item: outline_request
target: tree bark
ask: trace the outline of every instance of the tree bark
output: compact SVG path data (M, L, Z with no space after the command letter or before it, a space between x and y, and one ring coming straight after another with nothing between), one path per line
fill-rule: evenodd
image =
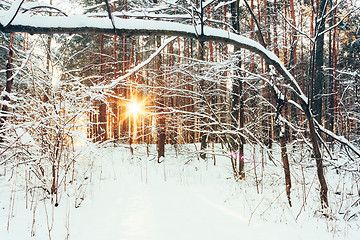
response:
M100 100L99 103L99 117L98 122L99 126L98 135L98 140L99 142L103 142L107 140L107 121L106 110L107 110L105 102L104 101L106 100ZM104 55L104 36L102 33L100 36L100 75L103 76L105 75L104 68L103 53Z
M232 124L235 129L243 129L245 121L244 114L244 106L243 87L243 83L240 77L240 73L241 72L237 71L233 80L232 97L232 108L231 112L232 118ZM234 169L239 176L237 176L240 180L245 179L244 164L244 148L245 140L240 131L240 135L239 133L233 134L231 141L232 151L236 152L235 157L232 157L233 165L237 167ZM240 32L240 27L239 23L240 19L239 8L239 0L231 4L232 26L236 31ZM237 65L241 68L241 60L239 56ZM236 47L235 52L240 51L240 48Z
M163 114L164 110L165 99L163 95L159 93L158 98L158 120L157 127L158 131L157 138L157 148L158 154L157 159L159 164L161 162L161 158L165 158L165 154L166 132L166 123L164 113ZM157 55L156 65L157 79L157 83L160 87L163 83L163 75L161 71L162 59L161 55L160 55L158 57ZM158 48L161 46L161 36L160 38L159 36L155 38L155 42Z
M329 35L328 50L329 48L328 62L329 72L329 76L327 84L327 92L328 98L327 96L328 101L327 105L326 126L326 128L332 131L333 131L334 125L334 102L335 94L333 86L334 86L334 73L335 71L333 63L333 40L334 42L333 35L333 30L330 30ZM331 13L329 17L330 17L329 22L329 28L333 27L334 21L334 13ZM332 0L329 0L329 8L331 9L333 5ZM328 136L327 141L332 141L332 138Z
M292 33L292 40L290 58L289 64L291 68L291 66L295 66L297 61L297 53L296 55L297 49L297 41L296 30L297 29L293 28ZM294 0L290 0L290 9L291 23L295 28L296 26L295 10L294 5Z
M325 30L325 18L323 17L325 14L327 0L321 0L320 2L317 19L316 30L317 35L315 39L316 39L315 46L315 74L313 102L313 107L315 118L321 125L322 121L322 112L323 96L325 84L325 77L323 72L324 56L324 34L318 35Z
M6 82L5 93L10 94L12 90L13 82L13 77L12 79L13 73L13 68L12 64L14 56L14 52L13 47L15 39L15 33L11 33L9 39L9 45L8 50L9 48L8 57L8 61L6 65ZM0 131L4 130L5 123L7 119L7 116L6 116L9 112L9 108L6 102L10 102L10 97L6 94L3 99L5 103L2 105L1 109L1 113L2 115L0 119ZM0 133L0 143L4 143L4 133Z
M208 134L206 132L207 129L205 125L206 125L207 120L205 117L201 117L200 120L201 127L200 134L200 157L205 160L206 158L206 153L205 153L207 146L207 138ZM208 101L206 92L207 88L206 84L204 80L201 80L200 83L201 92L202 92L203 101ZM204 61L204 43L203 41L199 41L199 59L200 61ZM205 107L206 103L202 103L201 110L205 116L206 112Z
M281 157L283 165L285 179L286 191L288 200L290 207L292 206L291 201L291 183L290 166L288 158L287 150L286 146L287 138L288 131L287 133L285 126L283 125L286 123L280 123L282 124L281 127L279 139L281 150ZM285 110L283 107L282 112L283 116L285 111ZM285 100L285 104L287 105L288 104Z
M119 139L119 132L120 114L121 114L118 102L119 101L115 98L113 98L112 109L113 114L115 114L115 116L111 117L112 121L112 128L113 134L112 132L113 138L115 140ZM118 66L117 59L117 35L114 35L113 38L114 43L113 50L113 56L114 60L113 69L114 79L118 78L117 77ZM117 97L120 93L119 88L117 87L115 87L114 92ZM114 9L116 7L114 2Z
M312 143L313 149L313 158L314 156L316 162L318 179L320 184L320 198L322 207L324 208L328 207L328 203L327 192L328 190L323 170L323 165L321 153L319 147L319 142L317 132L315 129L314 117L313 119L310 109L308 105L304 105L303 101L301 104L305 114L308 120L309 125L310 137Z
M317 19L316 29L315 54L315 76L313 101L313 108L316 120L321 126L322 122L322 102L324 87L324 74L322 69L324 62L324 34L319 35L319 33L323 32L325 28L325 15L327 0L320 0ZM310 137L312 141L313 147L313 152L316 162L318 178L320 183L320 195L321 203L324 208L328 206L328 202L327 193L328 190L323 170L323 165L321 153L319 147L319 142L317 133L315 129L314 118L312 118L310 110L306 108L305 113L308 118L309 123Z
M158 119L158 127L157 125L158 131L157 147L158 153L158 163L162 162L161 161L161 158L165 157L165 150L166 134L165 117L163 113L163 108L165 101L164 97L161 95L160 97L159 95L158 112L159 112ZM163 82L163 76L161 73L160 69L162 62L162 58L160 54L157 58L157 61L156 66L158 77L158 83L160 86ZM156 37L155 40L157 47L161 47L161 37ZM158 3L158 0L153 0L154 3Z
M291 194L290 196L291 190L291 185L290 168L286 146L286 141L285 132L282 132L279 140L280 140L281 151L281 155L283 166L285 177L286 191L288 200L290 207L292 206L291 201Z

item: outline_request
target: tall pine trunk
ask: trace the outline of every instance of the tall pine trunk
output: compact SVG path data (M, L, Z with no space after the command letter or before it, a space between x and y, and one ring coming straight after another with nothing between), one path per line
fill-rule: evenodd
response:
M330 69L329 76L327 84L327 89L328 99L326 121L326 128L330 130L331 131L333 131L334 125L334 102L335 94L333 86L334 86L334 72L333 55L334 54L333 43L334 39L333 38L333 30L330 30L329 35L329 40L328 47L329 51L328 62L328 68ZM331 13L329 17L330 17L329 24L329 28L333 27L334 21L333 17L335 17L334 13ZM329 0L329 5L330 9L331 9L333 5L332 0ZM332 141L332 138L328 137L327 141Z
M313 101L313 110L315 115L315 119L322 125L322 109L323 97L325 84L325 78L323 70L324 58L324 34L320 34L325 30L325 17L324 19L325 13L327 0L320 0L317 19L316 25L315 50L315 72L314 87L313 92L314 90Z
M13 68L12 64L14 56L14 52L13 47L15 39L15 33L11 33L10 36L9 41L9 45L8 50L9 48L8 56L8 60L6 66L6 82L5 93L10 94L12 90L13 82ZM5 123L7 119L6 115L8 114L9 110L9 108L7 104L10 100L10 97L6 94L3 98L4 102L2 105L1 109L1 113L2 115L0 119L0 131L4 130ZM4 133L0 133L0 143L4 143Z
M232 108L231 112L232 118L232 124L235 129L243 129L245 120L244 113L243 83L240 77L240 73L241 72L237 71L233 80L232 99ZM245 140L243 136L240 131L240 134L238 133L233 134L231 142L231 150L237 152L232 158L234 170L234 172L238 174L239 179L245 179L244 164L244 148ZM236 31L240 32L239 17L239 0L231 4L232 26ZM241 61L240 56L237 64L240 69L241 67ZM235 52L237 52L241 49L235 47Z
M309 92L312 105L312 112L310 112L309 106L303 106L303 108L307 117L309 126L310 134L310 138L312 143L313 149L313 156L316 162L318 178L320 185L320 194L321 204L323 208L327 208L328 204L327 190L328 191L326 180L324 174L324 170L322 158L319 145L320 141L317 133L315 127L315 121L322 125L322 101L324 86L324 74L322 69L324 61L324 34L319 35L319 33L323 32L325 28L325 14L327 0L319 0L317 7L318 11L315 32L315 52L313 52L313 59L310 65L310 71L311 88ZM312 113L316 114L313 118Z
M157 127L158 131L157 136L157 148L158 154L157 159L159 164L161 162L161 158L165 158L165 154L166 132L166 124L164 112L165 97L161 94L159 94L158 97L158 118ZM157 84L161 87L164 83L163 79L163 75L161 71L162 60L162 56L158 54L156 62ZM156 46L159 48L161 45L161 37L157 36L155 39Z
M99 111L98 126L99 126L97 135L98 134L97 138L99 142L103 142L107 140L107 124L106 107L105 100L100 100L99 103ZM104 67L104 62L103 58L104 52L104 36L102 33L100 36L100 74L103 78L105 74Z
M208 136L206 132L207 128L205 127L207 121L206 117L201 117L200 120L201 127L200 134L200 156L202 159L206 159L206 153L205 153L207 146L207 136ZM205 107L206 105L205 101L209 101L208 100L206 95L207 85L203 79L200 82L200 86L199 86L203 95L203 101L201 108L202 114L205 115L206 113ZM204 61L204 43L203 41L199 41L199 59L200 61Z

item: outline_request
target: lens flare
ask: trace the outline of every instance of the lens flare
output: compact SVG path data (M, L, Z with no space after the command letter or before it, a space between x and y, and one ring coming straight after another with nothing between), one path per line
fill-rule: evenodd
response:
M128 108L129 114L136 115L141 114L143 110L142 111L142 107L141 104L135 101L133 101L128 104Z

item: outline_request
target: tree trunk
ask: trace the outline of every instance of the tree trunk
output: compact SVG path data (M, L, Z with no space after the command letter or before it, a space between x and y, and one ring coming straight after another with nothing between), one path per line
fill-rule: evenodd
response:
M240 77L240 72L237 71L235 74L235 79L233 79L232 100L232 111L231 109L232 123L234 129L240 128L240 132L244 125L244 108L243 87L243 83ZM230 150L236 152L235 157L232 157L233 167L238 165L238 169L236 167L235 170L239 176L236 176L240 179L245 179L244 164L244 148L245 140L241 133L240 134L236 133L237 134L233 134L231 142L232 149ZM240 31L239 18L239 0L235 1L237 2L231 4L232 26L235 30ZM241 68L241 59L238 59L237 65ZM235 52L238 52L241 48L235 47Z
M250 38L253 39L255 38L255 28L254 23L255 19L253 18L251 18L250 23L251 29ZM254 71L255 69L255 60L253 55L251 58L251 71ZM254 11L254 0L251 0L251 5L250 3L251 7L250 5L251 8L251 11Z
M287 133L288 135L288 130L287 132L284 124L286 123L281 123L281 127L279 139L281 150L281 157L283 165L284 173L285 177L286 191L288 200L290 207L292 206L291 201L290 190L291 192L291 183L290 166L289 164L287 151L286 144L288 138ZM285 109L286 108L283 108L282 113L284 116L286 114ZM289 105L287 104L289 103L285 102L286 105Z
M206 125L207 120L206 117L201 117L200 120L201 127L200 134L200 157L205 160L206 158L206 153L205 153L207 146L207 138L208 134L206 132L207 129L205 125ZM207 88L205 81L203 79L200 81L200 85L201 91L203 96L203 101L208 101L206 92ZM200 61L204 61L204 43L203 41L199 41L199 59ZM206 110L205 109L206 104L207 103L203 102L201 108L203 112L204 116L206 114Z
M282 129L280 135L280 140L279 138L281 149L281 155L284 171L285 177L286 191L288 200L290 207L292 206L291 201L290 190L291 192L291 185L290 168L289 164L287 151L286 146L286 142L285 129Z
M12 79L13 73L12 65L14 54L13 47L15 39L15 33L11 33L10 36L9 41L9 45L8 50L9 48L8 57L8 61L6 65L6 85L5 90L7 94L10 94L12 90L13 82L13 77ZM6 116L9 112L9 108L7 104L10 100L10 97L6 94L3 99L4 103L1 108L1 113L2 115L0 119L0 131L4 131L4 126L7 119L7 116ZM0 143L4 143L4 133L0 133Z
M325 18L322 17L326 14L325 13L327 0L321 0L320 3L318 12L316 28L316 32L317 36L316 35L315 52L315 74L313 102L313 109L316 120L322 125L322 102L324 90L325 77L323 72L324 56L324 34L318 35L325 30Z
M164 109L165 99L163 95L159 93L158 98L159 98L158 103L158 118L157 127L158 131L157 136L157 147L158 155L157 159L159 164L161 162L161 158L165 158L165 154L166 132L166 123L164 113ZM157 76L157 85L162 86L164 82L163 81L163 75L161 71L162 59L161 55L157 56L156 68ZM157 36L156 38L155 36L155 43L159 49L160 45L161 47L161 37Z
M293 27L292 34L292 41L290 59L289 64L291 69L291 66L295 66L296 65L297 57L296 55L297 43L296 29L294 28ZM294 0L290 0L290 8L291 24L296 27L295 11L294 4Z
M305 103L302 103L302 107L308 120L309 125L310 137L312 143L313 149L313 156L315 159L317 168L317 172L320 185L320 198L322 207L325 208L328 206L328 202L327 193L328 190L323 170L323 166L321 153L319 147L319 141L315 128L314 118L313 118L309 108L310 107L303 104Z
M120 139L119 138L119 132L120 114L118 100L117 98L113 98L112 109L112 113L115 115L109 118L113 119L112 120L112 132L113 130L112 136L114 140ZM113 78L116 79L117 77L118 66L117 59L117 35L114 35L113 38L114 45L113 46L113 72ZM118 87L117 86L114 90L115 95L119 97L120 92ZM116 8L116 3L114 1L113 5L115 11Z
M326 121L326 128L331 131L333 131L334 125L334 103L335 93L333 88L334 84L334 73L335 71L333 63L333 40L334 42L333 35L333 30L330 30L329 35L329 48L328 46L329 51L328 62L329 72L329 76L327 84L327 91L328 97ZM329 17L330 17L329 24L329 28L333 27L334 21L334 13L331 13ZM329 0L329 8L331 9L333 5L332 0ZM328 136L327 141L332 141L332 137Z
M283 61L285 66L288 66L288 46L289 48L287 39L288 37L287 28L287 24L285 20L284 19L284 23L283 40L283 48L282 46L283 52ZM285 6L283 6L285 18L287 18L288 10L286 4L283 5Z
M333 45L332 49L333 49L332 53L333 57L332 64L334 69L333 74L333 93L334 91L333 99L334 103L333 104L334 112L332 117L333 119L334 124L333 129L329 129L332 130L333 130L334 133L336 133L336 129L335 124L337 122L338 94L338 85L336 76L337 74L335 70L337 69L337 53L339 48L337 47L339 43L338 38L337 40L338 35L337 32L338 32L336 28L334 29L333 30ZM333 14L336 15L336 12ZM335 3L336 5L336 0Z
M99 117L98 122L99 126L98 135L98 140L99 142L103 142L107 140L107 124L106 107L105 100L100 100L99 103ZM100 75L103 76L105 75L104 66L103 56L104 52L104 36L102 33L100 36Z
M271 16L271 11L269 7L268 2L267 0L264 1L265 15L265 24L267 31L265 42L266 46L263 47L266 47L271 45L271 32L270 28ZM268 119L266 124L265 122L265 126L267 126L267 146L270 150L272 148L273 138L273 118L272 114L271 115ZM275 105L274 96L273 98L273 93L270 86L267 85L264 89L264 96L268 99L272 105ZM270 72L270 68L269 64L265 61L265 73L269 73ZM272 113L273 113L273 108L269 106L267 108L267 113ZM266 85L265 83L264 81L264 85Z

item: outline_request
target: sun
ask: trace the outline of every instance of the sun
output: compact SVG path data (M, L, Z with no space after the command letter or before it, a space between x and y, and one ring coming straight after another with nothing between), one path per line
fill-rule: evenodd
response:
M137 115L142 113L143 111L141 104L136 101L131 101L133 102L130 102L127 106L129 113L129 114L133 115Z

